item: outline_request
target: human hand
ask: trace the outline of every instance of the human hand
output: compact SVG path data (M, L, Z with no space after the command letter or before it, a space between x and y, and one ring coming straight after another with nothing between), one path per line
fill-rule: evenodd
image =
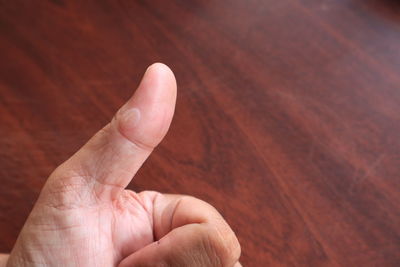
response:
M125 188L146 159L166 134L173 116L176 97L176 83L172 71L164 65L157 63L148 68L135 94L116 114L112 121L101 130L73 156L57 168L49 177L33 209L26 222L8 259L7 266L209 266L239 266L240 247L234 233L218 212L210 205L193 197L163 194L151 191L136 193Z

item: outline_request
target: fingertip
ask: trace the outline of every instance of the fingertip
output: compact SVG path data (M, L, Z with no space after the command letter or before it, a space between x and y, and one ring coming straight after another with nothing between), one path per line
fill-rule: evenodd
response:
M166 65L162 63L155 63L148 67L137 90L130 100L123 106L117 114L118 128L122 134L130 140L135 140L135 142L142 143L146 146L150 147L154 147L159 143L166 133L170 125L174 113L176 98L176 82L175 77L171 69Z
M169 66L163 63L159 62L156 62L152 64L147 68L146 72L150 70L156 70L168 72L173 74L172 70L169 67Z
M175 92L176 90L176 79L174 74L170 67L163 63L157 62L152 64L147 68L147 69L144 76L145 77L149 75L154 78L157 78L162 80L162 81L171 83L171 85L175 87Z
M148 67L145 73L137 91L145 90L152 93L152 98L155 99L162 97L161 99L165 102L171 102L172 99L175 102L177 88L175 76L173 72L166 64L157 62L158 63L154 63Z

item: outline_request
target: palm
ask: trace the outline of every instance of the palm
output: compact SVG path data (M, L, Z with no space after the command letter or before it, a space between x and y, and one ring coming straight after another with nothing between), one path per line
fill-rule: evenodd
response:
M154 241L153 232L153 222L152 205L156 192L144 192L137 194L126 189L115 202L105 202L92 205L75 207L56 205L39 201L26 224L31 226L24 231L27 237L35 242L29 246L34 250L40 250L44 253L42 262L34 262L40 264L45 262L53 266L71 263L71 259L79 266L113 266L129 255ZM42 223L47 218L51 218L50 222ZM59 260L63 258L64 264ZM70 198L67 194L64 198ZM64 245L68 242L68 248Z

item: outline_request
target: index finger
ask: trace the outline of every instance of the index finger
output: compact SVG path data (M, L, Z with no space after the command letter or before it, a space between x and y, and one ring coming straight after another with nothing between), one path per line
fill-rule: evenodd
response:
M164 195L160 194L154 199L153 214L153 225L155 242L130 255L121 262L120 267L131 266L240 266L238 262L240 255L240 246L235 234L217 210L209 204L193 197L178 195Z

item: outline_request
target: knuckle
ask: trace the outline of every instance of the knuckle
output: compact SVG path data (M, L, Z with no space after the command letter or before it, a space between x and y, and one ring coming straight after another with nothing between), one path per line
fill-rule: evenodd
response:
M238 261L240 257L241 253L241 247L239 241L233 231L232 232L230 242L230 250L229 248L231 258L234 262Z
M214 261L216 264L216 266L230 266L234 264L240 257L241 251L240 245L233 231L226 224L223 226L211 226L207 227L207 232L205 240L205 247L209 247L209 252L208 254L215 258Z

